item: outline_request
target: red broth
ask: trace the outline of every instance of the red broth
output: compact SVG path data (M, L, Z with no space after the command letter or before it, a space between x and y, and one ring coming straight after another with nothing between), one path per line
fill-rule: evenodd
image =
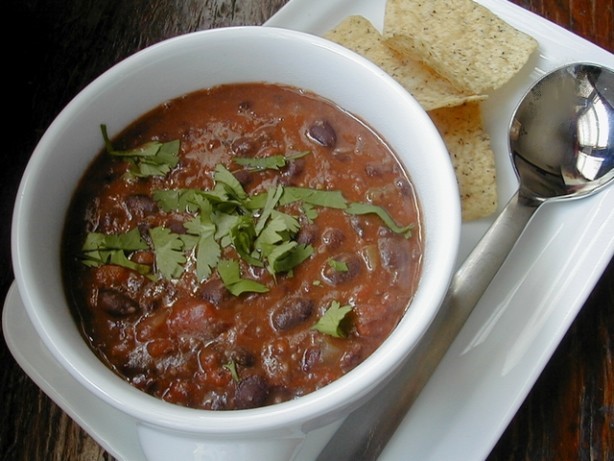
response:
M422 248L419 209L410 180L385 142L361 121L319 96L290 87L258 83L222 86L195 92L165 103L131 124L99 154L80 182L66 220L63 253L63 270L66 293L86 341L103 362L133 386L164 400L188 407L216 410L251 408L293 399L322 387L356 367L387 338L407 309L419 279ZM178 149L175 161L143 154L153 140ZM384 210L392 224L374 210ZM273 160L275 165L258 163L263 159Z

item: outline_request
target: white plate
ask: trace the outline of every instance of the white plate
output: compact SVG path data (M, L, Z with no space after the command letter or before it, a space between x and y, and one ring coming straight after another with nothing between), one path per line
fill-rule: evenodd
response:
M481 460L487 456L535 382L614 253L614 187L580 201L543 206L532 221L433 376L380 457L381 461L414 460ZM35 383L112 455L127 461L143 461L144 457L136 441L134 421L91 396L63 371L36 337L14 285L7 294L3 316L3 328L8 346L20 365ZM503 204L515 191L517 183L506 152L506 134L511 114L519 99L534 81L547 71L573 61L590 61L614 68L614 55L531 13L504 0L477 0L514 26L536 37L540 46L539 52L522 73L484 104L484 115L496 155L499 195ZM381 29L386 0L292 0L265 24L294 29L321 35L350 14L363 14ZM466 257L493 220L488 219L463 225L459 264ZM318 456L308 448L299 458L309 460Z

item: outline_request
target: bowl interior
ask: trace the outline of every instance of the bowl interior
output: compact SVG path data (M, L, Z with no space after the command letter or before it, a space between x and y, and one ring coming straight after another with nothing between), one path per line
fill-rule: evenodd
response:
M460 215L456 182L443 142L426 114L406 92L382 71L353 53L317 37L275 28L244 27L205 31L175 38L149 48L116 65L92 83L71 102L50 126L37 147L26 170L18 196L13 223L13 259L18 287L34 326L51 352L75 377L100 397L138 418L149 419L153 413L158 421L179 428L188 427L184 418L196 418L204 426L211 425L216 431L248 429L256 418L262 426L283 425L300 415L305 418L340 408L370 391L408 354L432 319L447 286L456 255L460 229ZM103 146L99 126L104 123L112 136L143 113L169 99L192 91L225 83L259 81L287 84L309 90L331 100L365 121L387 141L406 167L414 184L423 213L425 252L421 280L411 308L393 334L375 354L344 378L309 396L284 404L240 412L249 415L241 424L229 414L189 410L159 401L133 388L111 373L93 354L82 339L72 319L63 293L60 263L60 244L67 207L78 181L89 163Z

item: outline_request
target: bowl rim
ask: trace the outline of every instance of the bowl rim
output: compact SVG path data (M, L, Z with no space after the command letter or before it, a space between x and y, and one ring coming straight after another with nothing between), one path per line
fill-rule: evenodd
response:
M323 38L302 32L272 27L254 26L237 26L194 32L167 39L143 49L116 64L98 77L77 94L58 115L46 131L36 147L24 173L17 196L12 223L12 250L16 281L28 314L45 345L66 370L95 395L117 408L141 421L148 421L165 427L191 432L207 431L220 435L241 433L266 432L327 415L343 408L350 408L388 377L379 372L374 377L373 370L394 370L399 363L415 346L437 312L434 306L420 319L423 327L411 337L401 337L396 329L374 353L352 371L321 389L297 399L268 406L244 410L212 411L188 408L165 402L135 388L121 379L95 382L95 377L77 368L66 352L59 349L54 335L48 331L33 293L41 290L28 275L28 262L23 256L25 241L20 230L28 224L25 220L30 184L45 153L46 143L57 134L59 125L67 123L76 107L118 75L141 62L182 44L218 36L233 36L247 40L254 34L276 40L291 40L305 42L326 49L380 77L384 83L397 93L400 100L422 117L421 122L428 126L431 119L410 94L374 64L350 50ZM432 288L439 298L428 301L433 305L439 305L444 295L454 267L460 236L460 202L457 195L451 195L445 213L449 213L448 241L442 243L437 253L440 275L427 274ZM431 122L430 135L440 155L447 154L443 142ZM441 186L453 191L452 180L456 185L451 164L442 174L448 181ZM366 384L359 388L352 383L357 378ZM427 244L428 228L424 243ZM427 276L421 273L421 281Z

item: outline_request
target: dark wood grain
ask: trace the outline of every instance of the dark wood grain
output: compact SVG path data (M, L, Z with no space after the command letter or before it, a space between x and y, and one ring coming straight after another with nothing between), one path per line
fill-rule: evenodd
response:
M5 0L2 5L4 17L13 27L5 29L4 77L8 79L6 88L4 147L1 151L0 212L0 298L2 303L13 278L10 257L9 222L18 183L30 153L44 131L63 106L90 81L121 59L146 46L176 35L201 29L246 24L261 24L284 4L286 0ZM489 456L489 461L551 460L614 460L614 265L612 261L523 405ZM88 461L113 459L37 388L15 363L4 342L0 340L0 391L3 398L0 408L0 461ZM610 51L614 51L614 2L610 0L513 0L516 4L547 18Z

